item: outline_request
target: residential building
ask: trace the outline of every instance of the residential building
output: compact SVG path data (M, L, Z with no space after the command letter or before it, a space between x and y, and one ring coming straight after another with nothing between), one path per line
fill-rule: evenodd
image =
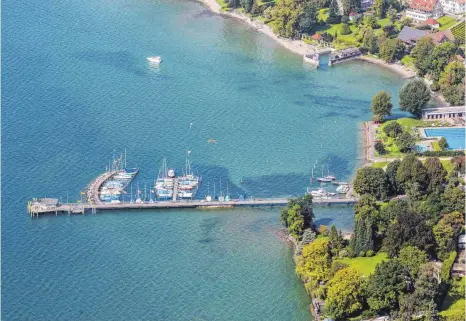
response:
M432 39L435 44L440 44L447 41L453 41L455 40L454 36L451 31L452 30L446 29L448 30L445 30L430 34L429 35Z
M466 11L466 0L440 0L440 2L445 12L456 14L464 14Z
M437 0L412 0L409 9L406 10L406 17L412 18L416 22L423 22L430 18L434 18L434 19L438 18L443 15L443 11L441 3Z
M351 12L350 14L349 12L349 20L352 21L357 20L360 16L361 18L361 14L355 12Z
M432 18L429 18L423 22L422 25L425 26L429 26L434 29L434 28L437 29L441 26L440 25L438 21Z
M423 37L429 35L428 31L416 29L411 27L405 26L401 31L397 38L401 40L402 40L409 50L413 48L418 40Z

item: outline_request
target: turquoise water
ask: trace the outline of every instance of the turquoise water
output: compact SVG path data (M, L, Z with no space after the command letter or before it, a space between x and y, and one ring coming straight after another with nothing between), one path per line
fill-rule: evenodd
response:
M465 149L465 128L448 128L432 129L426 128L424 130L426 137L445 137L448 143L450 150Z
M129 165L141 167L139 182L149 182L156 175L163 155L167 156L170 166L179 168L183 165L185 148L190 148L193 166L204 178L204 182L228 181L232 195L265 196L301 195L308 185L310 171L316 159L321 163L327 162L339 179L349 179L358 163L358 122L370 118L370 97L382 88L395 95L402 83L396 76L373 65L355 62L315 71L303 64L301 58L285 50L269 39L234 20L213 15L195 1L53 1L27 2L6 0L2 4L2 320L309 320L308 301L303 287L295 275L290 249L277 237L279 209L241 209L229 211L177 211L101 213L93 216L47 216L31 221L26 212L26 201L33 197L50 196L77 199L82 188L104 169L114 150L127 149ZM318 224L334 224L343 229L351 229L352 211L346 208L316 209ZM145 57L160 54L165 60L159 68L149 67ZM217 139L217 144L207 144L209 138Z

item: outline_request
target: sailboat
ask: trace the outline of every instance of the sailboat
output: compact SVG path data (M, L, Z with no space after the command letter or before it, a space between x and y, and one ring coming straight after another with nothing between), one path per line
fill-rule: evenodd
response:
M220 193L218 199L218 201L222 202L224 201L224 197L222 192L221 189L221 178L220 180Z
M323 170L324 170L322 165L322 173L321 177L317 178L317 181L322 182L331 182L332 180L332 179L326 176L324 178Z
M212 196L210 194L210 182L208 182L208 193L205 198L205 199L207 202L211 202L212 200Z
M166 157L163 157L162 165L160 169L157 177L155 181L155 192L157 197L167 199L172 198L173 194L174 182L174 170L168 170Z
M191 152L190 150L186 150L186 156L184 176L178 178L178 197L182 199L185 198L190 198L192 199L195 195L198 189L200 181L199 177L194 175L192 171L189 157Z
M229 191L228 186L229 188L228 183L227 181L227 192L225 197L225 201L230 201Z

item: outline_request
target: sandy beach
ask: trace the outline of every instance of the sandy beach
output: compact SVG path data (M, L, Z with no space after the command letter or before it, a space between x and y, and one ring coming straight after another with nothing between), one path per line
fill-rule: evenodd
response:
M272 28L259 21L255 20L244 14L241 14L233 11L229 12L221 11L221 7L216 0L199 0L203 3L213 12L224 15L233 17L244 22L273 39L284 47L297 54L302 55L310 53L319 49L318 47L308 44L301 40L294 40L288 39L278 36L273 32ZM373 63L391 70L405 78L411 78L415 76L415 72L401 65L395 64L389 64L379 59L366 56L361 56L359 59Z

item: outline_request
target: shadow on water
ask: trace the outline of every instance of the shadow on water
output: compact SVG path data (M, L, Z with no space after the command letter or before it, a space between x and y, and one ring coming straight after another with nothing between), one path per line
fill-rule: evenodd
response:
M85 61L96 63L112 67L129 72L141 77L149 75L146 71L136 67L138 60L132 55L126 51L107 52L103 51L89 51L87 52L81 52L76 54L76 57Z
M359 115L350 114L346 113L343 113L332 111L324 113L321 117L320 115L319 119L326 119L330 117L335 117L342 116L354 119L356 119L360 117Z
M325 218L320 218L315 220L314 223L317 227L320 225L329 226L332 224L329 224L335 220L331 218L327 218L323 217Z
M324 160L324 164L325 162L326 166L331 173L337 174L337 180L338 178L339 177L346 177L352 174L352 170L351 170L349 161L346 159L337 155L329 152Z
M295 192L301 190L304 195L305 188L309 183L309 174L304 174L292 173L290 174L285 174L267 175L255 177L247 177L243 179L242 186L248 193L254 197L268 197L272 196L270 191L274 191L274 196L295 196L298 194Z

